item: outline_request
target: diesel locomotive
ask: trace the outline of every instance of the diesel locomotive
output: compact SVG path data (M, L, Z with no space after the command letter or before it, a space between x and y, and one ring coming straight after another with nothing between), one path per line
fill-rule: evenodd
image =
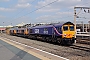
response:
M51 24L47 25L43 25L30 27L24 28L10 28L9 31L10 35L14 35L26 37L34 39L40 39L44 41L52 42L62 44L73 44L75 41L76 40L75 35L76 31L75 33L75 25L71 22L67 22L65 23Z

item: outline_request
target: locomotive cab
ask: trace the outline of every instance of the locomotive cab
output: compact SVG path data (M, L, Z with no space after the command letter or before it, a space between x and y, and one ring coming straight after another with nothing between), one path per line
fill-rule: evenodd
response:
M63 41L70 42L71 44L74 43L75 39L75 25L73 23L69 22L68 22L64 24L63 23L62 30L62 38L65 40Z
M74 38L75 36L75 30L73 25L64 25L63 28L63 36L61 37L66 38Z

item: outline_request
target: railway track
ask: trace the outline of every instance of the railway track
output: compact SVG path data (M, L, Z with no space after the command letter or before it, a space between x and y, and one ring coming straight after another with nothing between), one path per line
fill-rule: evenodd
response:
M90 35L84 34L85 35L80 34L82 35L77 36L77 43L90 45Z
M90 46L86 44L83 44L77 43L73 45L69 46L64 46L56 45L48 43L35 40L32 40L24 38L13 36L8 35L4 34L0 35L0 36L16 41L17 41L21 43L28 44L26 45L32 46L39 49L52 53L63 57L67 58L71 60L90 60Z
M81 46L75 45L71 45L73 46L68 46L71 48L80 50L88 52L90 52L90 48Z
M84 44L90 45L90 40L88 39L77 39L77 43Z

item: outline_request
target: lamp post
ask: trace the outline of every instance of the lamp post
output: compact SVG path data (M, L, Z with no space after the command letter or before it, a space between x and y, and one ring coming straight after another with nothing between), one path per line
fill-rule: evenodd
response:
M74 6L74 19L75 31L75 39L76 37L76 11ZM75 42L76 44L76 39Z

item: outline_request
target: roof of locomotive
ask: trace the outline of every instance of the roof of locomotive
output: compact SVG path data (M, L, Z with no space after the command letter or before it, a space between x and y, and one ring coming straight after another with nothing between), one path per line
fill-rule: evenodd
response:
M42 28L55 26L61 26L65 23L58 23L56 24L52 24L42 25L31 27L27 27L30 28Z
M18 28L16 28L10 28L10 30L14 30Z
M75 25L71 22L67 22L62 25L70 25L68 24L73 25Z
M20 28L14 27L16 28L10 28L10 30L24 30L26 28Z
M48 27L57 26L68 25L68 24L75 25L71 22L67 22L65 23L64 21L63 23L59 23L53 24L42 25L30 27L27 28L43 28Z
M55 26L60 26L69 24L74 25L72 22L68 22L64 23L65 22L61 23L57 23L53 24L42 25L31 27L26 27L29 28L42 28ZM24 28L20 28L14 27L16 28L10 28L10 30L14 30L21 29L26 29Z

